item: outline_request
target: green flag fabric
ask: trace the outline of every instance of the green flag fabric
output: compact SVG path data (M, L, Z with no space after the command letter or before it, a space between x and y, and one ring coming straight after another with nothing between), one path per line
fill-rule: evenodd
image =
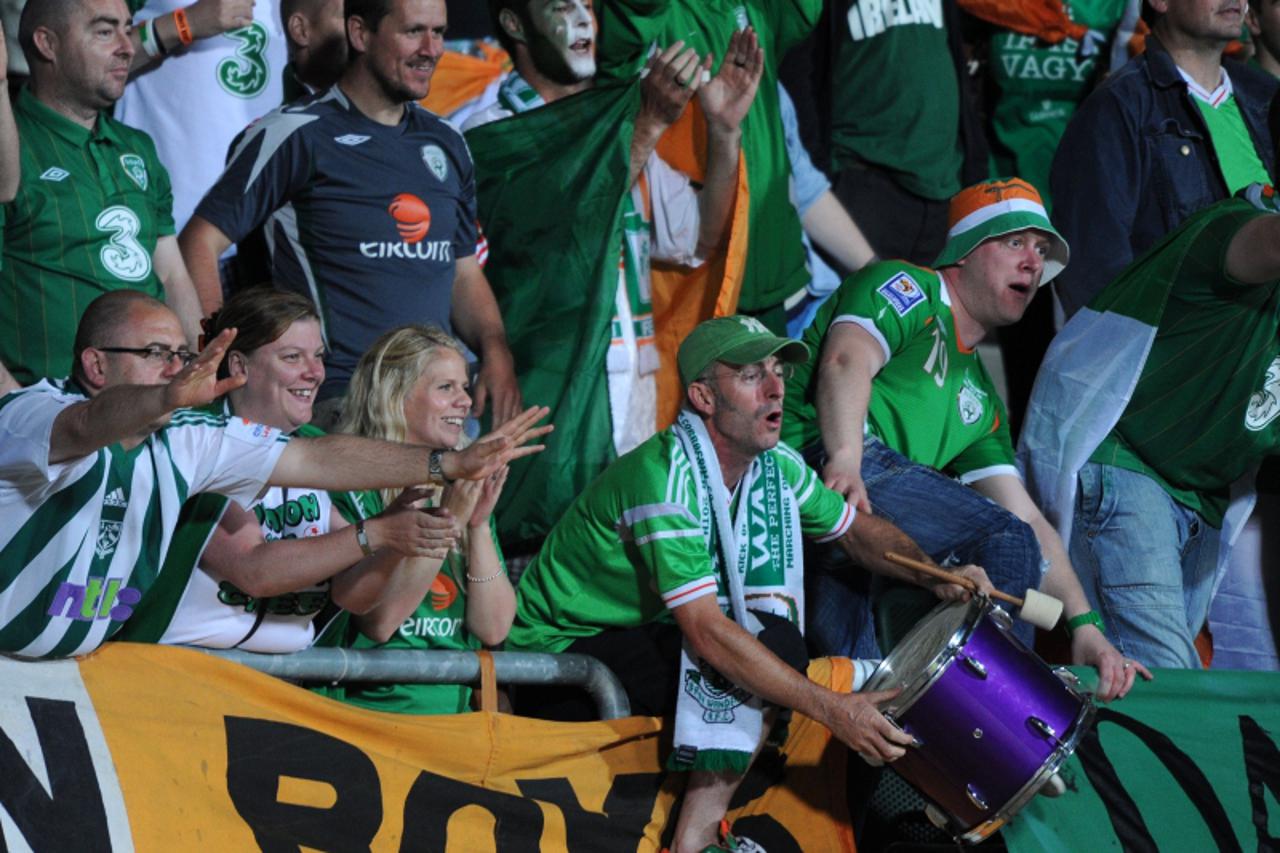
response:
M496 513L503 548L516 553L536 547L577 494L614 459L605 363L617 288L624 197L629 190L629 152L640 96L639 81L599 86L540 108L473 129L466 135L476 166L479 219L490 247L486 273L501 311L525 403L548 405L555 428L544 452L515 462Z
M1209 851L1274 850L1280 842L1280 705L1274 700L1280 692L1280 674L1259 672L1158 670L1154 682L1137 682L1125 700L1100 707L1093 729L1060 771L1067 791L1056 799L1037 797L1001 832L1010 853L1029 851ZM1077 668L1081 679L1093 679L1093 670Z

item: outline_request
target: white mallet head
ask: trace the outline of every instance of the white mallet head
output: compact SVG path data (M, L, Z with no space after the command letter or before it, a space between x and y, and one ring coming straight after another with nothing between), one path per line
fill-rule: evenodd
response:
M1046 631L1054 628L1062 615L1063 609L1062 601L1033 589L1027 589L1023 604L1019 612L1019 617L1023 620Z

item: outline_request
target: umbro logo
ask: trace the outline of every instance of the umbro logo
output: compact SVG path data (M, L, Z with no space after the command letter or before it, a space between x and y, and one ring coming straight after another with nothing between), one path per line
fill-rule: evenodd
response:
M71 175L69 172L59 167L50 167L39 176L39 179L54 182L61 182Z
M118 487L104 498L104 506L120 508L124 508L128 506L128 502L121 487Z
M335 137L334 141L340 144L348 146L355 146L368 141L371 137L367 135L348 134L339 137Z

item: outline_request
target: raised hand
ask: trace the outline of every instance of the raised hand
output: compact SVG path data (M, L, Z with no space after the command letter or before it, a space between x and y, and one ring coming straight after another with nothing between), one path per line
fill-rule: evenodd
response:
M248 379L243 375L218 380L216 371L238 331L232 328L225 330L205 346L197 358L171 379L165 387L163 397L167 411L204 405L243 385Z
M711 57L702 60L692 48L684 49L683 41L677 41L664 50L650 57L643 72L645 78L641 88L642 107L638 122L646 122L664 127L669 126L679 120L685 108L702 84L704 70L709 70Z
M551 412L546 406L532 406L506 422L465 449L445 454L442 461L445 477L450 480L482 480L512 460L540 452L545 449L545 444L527 444L549 433L554 429L553 425L536 425Z
M187 15L194 38L201 39L248 26L253 22L254 0L198 0L187 9Z
M748 28L734 33L717 73L697 94L702 109L713 129L734 130L739 128L754 99L764 69L764 53L754 29Z
M493 512L509 473L509 466L505 465L480 482L481 490L468 523L471 528L477 528L486 527Z

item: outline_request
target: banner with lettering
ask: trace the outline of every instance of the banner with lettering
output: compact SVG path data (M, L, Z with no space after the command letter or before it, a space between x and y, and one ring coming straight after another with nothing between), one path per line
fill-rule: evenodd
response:
M415 718L354 708L197 651L115 642L80 660L32 663L0 660L0 850L337 850L540 851L658 850L684 777L664 772L660 760L670 742L660 720L639 717L583 724L560 724L490 713ZM762 762L744 784L731 815L736 829L772 851L853 851L844 801L845 750L820 726L797 715L781 755ZM848 690L848 662L816 661L809 674L819 682Z
M1153 683L1138 683L1125 699L1100 708L1093 730L1061 773L1068 790L1056 800L1037 797L1002 833L1012 853L1048 851L1205 851L1280 850L1280 674L1251 672L1159 670Z

